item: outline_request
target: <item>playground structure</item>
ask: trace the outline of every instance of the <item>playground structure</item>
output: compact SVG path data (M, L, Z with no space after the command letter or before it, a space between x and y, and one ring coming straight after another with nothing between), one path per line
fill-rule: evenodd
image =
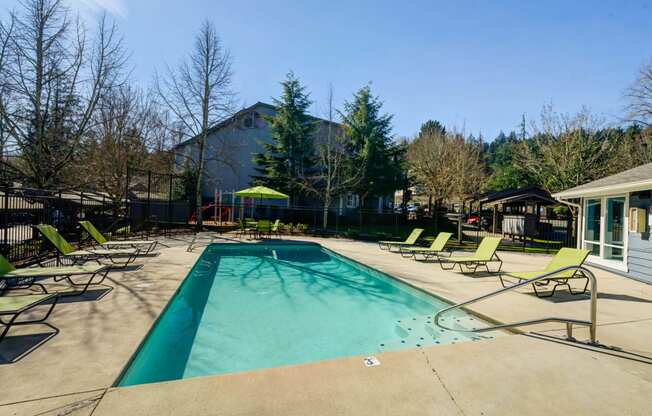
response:
M226 226L232 226L237 225L239 219L250 218L256 218L258 209L258 214L262 214L262 212L267 210L269 204L252 198L237 196L235 190L226 191L219 189L215 189L213 200L202 206L202 220L205 225ZM196 212L193 210L188 222L192 224L196 223L197 217Z

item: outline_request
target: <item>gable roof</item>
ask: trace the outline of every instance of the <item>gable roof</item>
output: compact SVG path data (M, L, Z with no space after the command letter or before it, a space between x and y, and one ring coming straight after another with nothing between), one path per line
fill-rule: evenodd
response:
M652 189L652 163L648 163L637 167L572 188L556 193L552 196L558 199L567 198L576 198L586 196L629 192Z
M218 130L225 127L234 122L237 118L246 113L256 108L260 108L261 107L272 110L276 110L276 106L266 103L260 101L248 107L242 109L226 119L220 122L215 124L209 128L208 133L209 135ZM173 147L176 149L190 144L196 140L198 136L193 137L181 142ZM310 115L308 115L311 119L324 122L329 124L329 121L321 118ZM341 124L334 122L330 122L338 126Z
M236 120L240 116L245 113L250 111L255 108L264 107L270 109L275 109L275 106L265 103L259 101L252 105L248 107L241 109L231 116L224 120L215 124L208 129L208 135L226 126ZM195 136L188 139L177 144L174 148L177 149L191 143L196 140L198 136Z
M499 204L512 203L523 201L535 201L542 205L553 205L557 203L548 192L540 188L533 186L530 187L505 189L507 190L490 193L479 199L483 206L491 206Z

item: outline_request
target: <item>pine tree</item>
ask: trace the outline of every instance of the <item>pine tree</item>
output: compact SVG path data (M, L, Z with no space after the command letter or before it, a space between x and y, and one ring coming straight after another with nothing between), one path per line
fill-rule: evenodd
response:
M254 161L259 175L253 179L256 184L270 187L290 195L294 204L302 189L299 183L314 169L315 161L315 154L313 144L313 137L316 127L315 121L306 113L312 103L307 92L293 73L289 73L286 79L281 83L283 90L281 97L273 100L276 107L276 115L265 118L269 125L273 142L264 145L264 153L255 154Z
M399 187L403 176L401 171L402 151L393 142L391 137L392 123L392 114L381 114L382 103L379 98L372 95L370 87L366 86L355 93L352 101L344 103L344 111L340 113L344 126L346 135L349 139L349 149L354 167L359 173L360 179L354 191L360 195L361 204L364 208L366 199L371 196L384 196L395 191Z
M422 136L428 134L436 134L445 135L446 131L445 127L437 120L429 120L422 124L420 129L419 136Z

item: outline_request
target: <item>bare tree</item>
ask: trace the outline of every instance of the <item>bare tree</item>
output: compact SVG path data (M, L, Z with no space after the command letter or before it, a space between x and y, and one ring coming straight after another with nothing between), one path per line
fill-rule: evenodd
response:
M10 89L6 71L9 52L9 42L14 30L15 22L15 18L11 14L7 23L0 22L0 108L5 107L10 100ZM4 120L0 115L0 160L4 160L6 143L9 139L9 130Z
M540 124L532 124L533 132L531 139L520 142L515 154L514 163L520 168L532 175L535 180L548 191L555 192L577 186L592 180L606 176L618 170L618 160L613 156L618 154L619 140L609 137L603 121L585 109L573 115L555 113L551 106L545 106L542 111Z
M190 159L194 163L197 174L197 182L195 199L196 205L197 226L202 227L202 185L206 155L206 144L211 126L230 117L234 109L234 95L231 88L232 84L231 56L223 47L213 24L208 21L204 21L196 38L193 50L185 60L175 69L168 67L164 77L156 76L155 85L159 98L171 112L182 129L183 134L195 140L197 146Z
M17 151L20 162L16 167L34 185L41 187L55 186L63 182L63 173L73 160L80 143L89 127L93 113L100 98L106 91L121 83L126 56L115 25L109 24L105 15L99 19L96 35L91 41L87 39L88 33L79 20L71 20L69 11L60 0L28 0L21 2L21 10L11 14L15 26L8 36L7 61L4 70L10 100L0 100L0 116Z
M111 199L117 203L125 198L128 169L132 165L160 171L165 169L165 159L167 144L165 115L161 113L150 98L141 91L128 85L113 89L103 96L99 103L92 120L93 126L90 130L82 151L84 155L84 180L95 188L108 193ZM168 157L167 164L171 163Z
M451 137L443 131L429 131L424 132L414 139L409 145L407 154L409 170L415 181L423 187L427 194L432 196L436 207L443 201L452 197L453 193L453 184L455 172L451 163L455 149L451 142Z
M435 203L435 212L438 212L438 208L442 202L457 199L462 200L466 197L477 194L481 191L484 184L485 175L481 155L481 143L464 137L463 133L447 132L443 129L428 129L421 132L409 146L407 155L409 172L413 176L416 183L420 184L433 199Z
M640 69L638 77L634 84L627 90L626 95L629 100L628 108L629 114L629 118L633 121L647 126L651 126L652 116L652 61Z
M333 90L330 86L328 97L327 121L325 128L325 137L316 144L318 157L316 174L301 178L300 183L303 189L308 193L315 196L323 202L323 212L322 226L325 230L328 225L328 212L335 198L352 189L360 180L359 170L354 173L351 169L350 156L346 151L346 139L343 135L342 127L333 122L334 109L333 104ZM318 127L318 132L323 135L324 125Z
M452 195L462 202L466 197L477 196L484 190L486 179L485 169L482 158L482 139L465 138L463 134L458 134L452 133L452 142L453 152L451 162L454 172L452 185Z

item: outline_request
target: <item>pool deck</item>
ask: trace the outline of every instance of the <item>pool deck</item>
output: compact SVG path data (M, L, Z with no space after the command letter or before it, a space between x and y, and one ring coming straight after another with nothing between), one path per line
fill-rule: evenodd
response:
M171 247L159 249L159 254L139 261L143 266L135 270L110 272L108 284L114 288L90 291L86 296L65 298L47 321L59 329L59 333L48 339L53 330L45 326L14 328L0 346L0 415L296 415L519 415L523 414L614 415L649 415L652 409L652 286L593 268L598 278L598 341L606 347L598 348L564 341L563 324L547 324L524 329L528 333L489 340L376 354L382 365L365 368L361 356L258 371L121 388L111 387L151 326L200 254L202 247L186 253L187 241L165 240ZM500 288L497 276L471 277L441 270L437 264L418 262L380 251L375 244L339 239L305 238L450 300L459 302ZM525 287L475 305L473 311L501 322L552 316L587 318L589 309L587 296L571 296L563 292L554 298L538 299ZM545 256L500 252L506 271L542 269L549 258ZM581 340L588 338L585 329L576 328L575 336ZM26 351L16 362L7 363Z

